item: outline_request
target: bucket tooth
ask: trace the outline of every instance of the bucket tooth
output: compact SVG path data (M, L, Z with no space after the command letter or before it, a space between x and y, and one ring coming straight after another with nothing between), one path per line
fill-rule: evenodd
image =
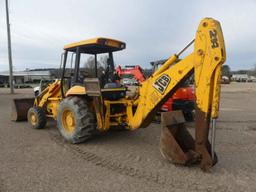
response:
M181 111L173 111L171 112L166 112L161 114L162 125L161 129L160 144L160 150L163 157L175 164L187 165L191 164L196 163L200 160L200 156L194 151L195 146L195 142L193 138L188 131L184 125L185 121L183 114Z
M30 107L33 107L34 103L34 98L17 98L12 100L12 105L11 120L14 121L23 121L27 120L27 113Z

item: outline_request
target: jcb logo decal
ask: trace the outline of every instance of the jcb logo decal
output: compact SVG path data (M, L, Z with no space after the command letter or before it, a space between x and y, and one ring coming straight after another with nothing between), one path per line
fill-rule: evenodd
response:
M215 30L210 30L209 33L212 45L212 48L216 48L220 46L219 45L217 37L217 31Z
M171 80L171 78L166 74L164 74L158 78L154 83L153 86L156 90L162 94L164 93L169 84Z

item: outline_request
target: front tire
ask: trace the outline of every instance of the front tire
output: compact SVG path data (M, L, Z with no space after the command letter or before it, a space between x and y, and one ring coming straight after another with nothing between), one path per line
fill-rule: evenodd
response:
M40 129L44 128L47 122L47 119L44 111L42 107L33 106L35 107L31 107L28 112L27 115L28 122L29 122L32 128L36 129Z
M91 110L90 109L85 99L81 97L76 96L72 96L64 99L60 104L58 110L57 121L57 125L59 130L61 134L64 138L67 141L74 144L83 142L89 139L97 133L95 116Z

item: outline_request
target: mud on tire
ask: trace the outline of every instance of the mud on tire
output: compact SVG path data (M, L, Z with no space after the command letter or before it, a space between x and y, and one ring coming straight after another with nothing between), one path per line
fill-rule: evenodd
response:
M58 109L57 122L57 126L61 134L64 138L67 141L74 144L83 142L89 139L95 135L98 132L96 128L96 121L94 113L91 111L85 98L76 96L72 96L64 99L60 104ZM65 117L67 112L68 112L69 117ZM67 124L66 121L71 121L71 123ZM71 118L71 120L66 120L64 119Z

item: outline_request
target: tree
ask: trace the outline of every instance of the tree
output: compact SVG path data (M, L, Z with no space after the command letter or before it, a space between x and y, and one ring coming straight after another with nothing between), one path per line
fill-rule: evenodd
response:
M86 74L87 77L95 77L95 60L94 56L90 56L84 64L84 68L83 70ZM106 56L102 56L98 58L97 63L97 71L98 77L102 74L102 70L103 71L106 69L108 56L104 55Z
M222 75L225 76L226 76L230 78L231 74L231 71L229 66L227 65L223 65L222 68Z

